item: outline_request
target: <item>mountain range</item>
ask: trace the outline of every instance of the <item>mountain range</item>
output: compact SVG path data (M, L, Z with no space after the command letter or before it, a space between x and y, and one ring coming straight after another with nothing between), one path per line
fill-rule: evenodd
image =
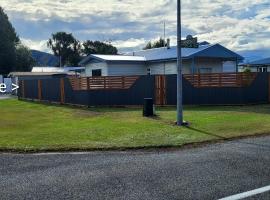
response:
M55 56L51 54L44 52L36 50L31 50L32 56L35 61L36 61L36 65L39 66L49 66L54 67L58 65L59 61L59 59Z

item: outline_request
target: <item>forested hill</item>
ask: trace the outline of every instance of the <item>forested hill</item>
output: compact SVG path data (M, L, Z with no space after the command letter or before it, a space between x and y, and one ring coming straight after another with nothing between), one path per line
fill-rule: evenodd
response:
M51 54L48 53L35 50L31 50L32 56L35 61L36 61L36 65L39 66L57 66L59 61L59 59L55 56Z

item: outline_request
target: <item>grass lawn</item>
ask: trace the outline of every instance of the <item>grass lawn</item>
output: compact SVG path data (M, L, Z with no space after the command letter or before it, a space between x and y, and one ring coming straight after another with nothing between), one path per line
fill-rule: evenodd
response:
M175 114L176 116L175 108L161 108L157 109L158 118L153 119L143 118L141 109L127 108L102 108L84 109L25 102L12 99L0 101L0 150L15 150L20 151L41 150L66 150L70 149L77 150L83 150L99 148L151 147L156 146L179 146L190 143L249 135L270 133L270 105L222 107L204 107L194 106L185 108L185 120L191 122L190 128L181 128L174 126Z

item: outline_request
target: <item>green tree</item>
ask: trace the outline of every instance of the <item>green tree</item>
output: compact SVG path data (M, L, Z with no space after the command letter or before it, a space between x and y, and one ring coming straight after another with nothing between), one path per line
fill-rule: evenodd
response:
M54 34L52 34L52 38L49 39L47 43L47 46L52 49L53 52L55 56L59 57L61 62L61 66L68 65L78 65L78 61L80 60L81 46L80 42L74 38L72 34L70 34L63 32L58 32Z
M116 55L118 53L118 49L112 45L110 44L98 41L94 41L88 40L83 43L83 53L84 55L97 54L101 54L106 55L104 54L111 55Z
M12 25L9 21L8 17L4 12L3 8L1 6L0 9L0 57L0 74L7 74L12 71L12 69L16 68L16 45L20 43L19 37L18 36L15 31L15 30Z
M31 70L35 63L34 58L33 60L31 52L29 48L21 44L16 46L16 69L15 67L14 71L18 71L22 72L27 71L31 71Z
M160 38L159 40L152 42L151 41L147 43L147 44L143 49L145 50L150 49L163 47L168 45L167 44L163 38Z

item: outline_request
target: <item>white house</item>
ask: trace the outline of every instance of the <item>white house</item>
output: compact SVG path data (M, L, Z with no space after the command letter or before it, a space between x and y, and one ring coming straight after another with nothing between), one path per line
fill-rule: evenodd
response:
M177 74L177 47L164 47L162 48L158 48L133 52L122 55L97 55L93 54L88 56L80 62L81 66L85 67L85 72L86 76L117 76L140 75L152 74L150 75ZM202 73L210 73L233 72L238 72L238 63L243 60L243 57L219 44L212 45L202 45L197 48L182 48L183 64L183 74Z
M251 72L270 72L270 58L266 58L264 59L258 60L248 63L242 65L243 69L246 69L247 68L251 70Z

